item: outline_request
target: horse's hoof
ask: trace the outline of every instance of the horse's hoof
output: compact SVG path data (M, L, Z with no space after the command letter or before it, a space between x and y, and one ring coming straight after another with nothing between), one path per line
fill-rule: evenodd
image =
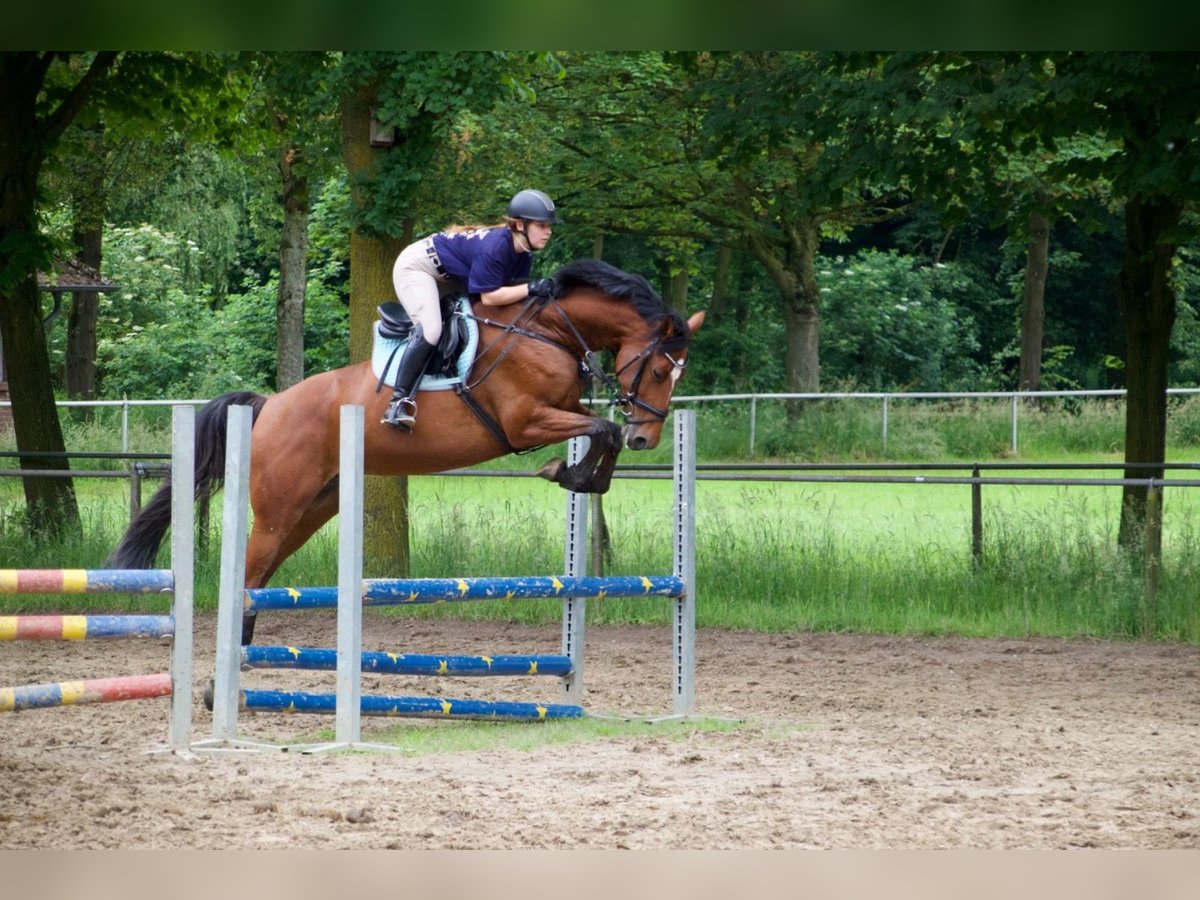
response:
M558 483L567 464L561 459L555 458L550 460L541 467L536 474L540 477L554 483Z

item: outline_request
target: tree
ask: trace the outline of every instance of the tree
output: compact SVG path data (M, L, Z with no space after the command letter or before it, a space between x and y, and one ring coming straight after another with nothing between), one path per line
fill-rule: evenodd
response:
M124 52L81 54L46 51L0 52L0 91L6 99L0 108L0 336L12 359L20 354L20 364L9 366L14 425L19 449L63 451L64 442L54 403L46 341L36 283L36 272L49 266L49 242L37 222L39 175L71 122L114 124L99 111L119 110L122 124L153 122L157 129L167 122L184 121L203 126L194 136L215 136L229 119L235 96L226 91L226 69L221 55ZM25 478L27 511L33 531L78 530L79 521L73 486L69 478ZM68 469L65 459L39 465L54 469ZM86 122L81 116L94 110Z
M1194 222L1184 218L1200 205L1200 119L1193 98L1200 85L1200 53L1072 53L1053 57L1055 106L1082 130L1107 135L1120 150L1090 167L1111 182L1114 195L1122 201L1126 231L1123 264L1116 285L1117 300L1127 332L1127 384L1125 457L1127 478L1151 478L1160 474L1156 468L1142 468L1136 463L1160 464L1165 461L1169 346L1176 315L1176 296L1171 269L1181 242L1196 235ZM1161 527L1147 517L1148 489L1129 485L1124 489L1120 533L1122 545L1137 548L1148 532L1147 551L1157 558L1161 550Z
M337 74L342 120L342 152L350 180L354 211L351 245L350 359L356 361L368 358L377 304L394 295L390 273L397 254L412 239L416 214L414 202L437 155L448 152L454 130L464 112L489 108L523 71L527 61L499 53L440 53L410 51L393 53L353 53L344 55ZM401 574L408 572L408 521L407 478L370 477L364 487L364 513L373 525L367 532L365 550L381 570Z
M87 58L55 52L0 51L0 94L6 99L0 106L0 341L7 350L14 429L19 450L64 452L65 444L51 386L50 367L36 278L38 269L49 269L49 248L38 227L36 214L39 175L48 155L87 101L97 83L113 67L118 54L106 51ZM68 478L26 477L23 488L32 533L79 531L79 515L72 482ZM69 470L66 459L22 460L22 466ZM61 83L50 75L57 62L64 71Z
M278 177L282 224L279 239L279 277L276 304L276 389L283 390L304 378L304 331L306 296L310 190L314 179L329 173L334 161L337 99L327 82L337 58L329 52L274 52L253 54L250 63L260 80L258 111L266 123Z
M105 205L105 157L102 121L85 128L75 129L81 138L81 152L73 156L79 162L75 172L72 239L78 260L99 275L102 263L102 239ZM68 396L74 399L93 400L96 395L96 329L98 316L99 296L96 292L82 292L73 294L68 317L67 339L66 380Z
M900 169L880 153L878 115L868 107L859 108L857 116L848 116L838 99L861 90L862 74L843 70L835 55L816 53L736 53L725 59L699 60L707 78L698 87L711 102L705 123L710 153L723 177L722 189L709 198L717 203L701 212L710 222L719 222L742 236L777 288L786 328L786 389L797 392L820 391L820 337L821 295L815 265L822 238L842 238L857 226L887 220L905 209L911 198Z
M1168 357L1176 304L1171 268L1181 242L1197 237L1192 214L1200 201L1200 120L1192 97L1200 84L1200 53L1061 52L1057 53L963 53L894 54L881 65L880 92L868 99L891 107L896 133L903 127L922 134L927 149L921 169L928 187L938 178L964 204L971 190L984 202L996 200L988 167L998 159L1044 155L1047 181L1057 185L1092 185L1103 181L1124 215L1125 231L1122 267L1113 288L1125 327L1127 389L1125 451L1127 478L1154 478L1165 459ZM1125 487L1119 536L1123 546L1159 554L1158 522L1147 522L1147 488ZM1096 152L1073 152L1080 141L1100 147Z

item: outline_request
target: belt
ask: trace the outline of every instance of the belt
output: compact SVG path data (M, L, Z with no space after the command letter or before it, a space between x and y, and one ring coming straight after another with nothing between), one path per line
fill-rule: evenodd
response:
M449 274L442 264L431 239L426 245L426 254L433 263L438 274L444 278L450 278Z

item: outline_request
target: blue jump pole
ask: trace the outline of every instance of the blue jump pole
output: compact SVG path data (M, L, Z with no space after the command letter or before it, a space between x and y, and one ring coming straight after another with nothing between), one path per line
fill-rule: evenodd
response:
M479 578L369 579L362 580L362 601L365 606L409 605L467 601L578 597L592 599L658 596L675 599L684 593L684 580L677 575L595 576L562 576ZM337 587L280 587L245 590L244 611L336 608L338 592Z
M362 652L361 671L366 672L423 676L567 676L572 670L571 659L560 655L508 655L482 656L406 654L382 652ZM312 670L337 670L337 651L333 649L251 645L241 647L241 665L252 668L282 668Z
M489 701L444 698L394 697L362 695L360 699L360 714L370 716L412 717L447 719L521 720L542 720L584 717L582 708L574 705ZM240 690L239 695L239 710L336 714L337 695L255 690Z

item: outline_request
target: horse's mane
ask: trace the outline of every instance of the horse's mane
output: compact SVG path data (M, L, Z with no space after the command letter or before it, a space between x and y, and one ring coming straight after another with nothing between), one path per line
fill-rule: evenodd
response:
M674 338L663 349L672 350L686 345L688 337L688 326L683 317L676 311L667 307L659 295L641 275L626 272L602 260L590 259L580 259L562 266L554 275L555 293L559 298L577 286L591 287L611 296L627 300L649 325L657 325L665 318L672 318Z

